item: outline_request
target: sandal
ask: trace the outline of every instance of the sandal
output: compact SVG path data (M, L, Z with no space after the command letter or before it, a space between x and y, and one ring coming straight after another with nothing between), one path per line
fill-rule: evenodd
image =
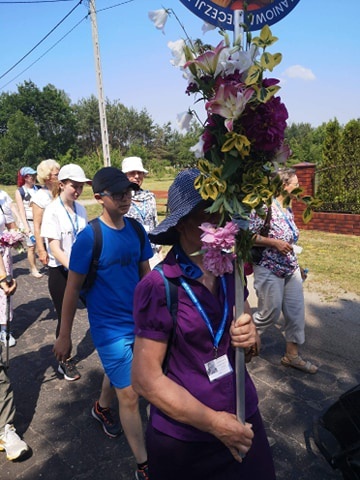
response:
M314 374L318 371L318 367L310 362L311 361L306 361L304 360L298 355L291 357L290 358L288 354L284 354L284 355L281 359L281 363L283 366L290 367L301 370L302 371L306 373Z

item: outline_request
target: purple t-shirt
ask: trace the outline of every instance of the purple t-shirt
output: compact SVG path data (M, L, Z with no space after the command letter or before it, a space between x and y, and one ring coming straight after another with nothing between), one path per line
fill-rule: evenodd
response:
M229 312L225 329L218 348L218 357L227 354L234 372L210 383L204 364L214 359L213 340L205 322L190 298L182 287L178 287L178 304L176 336L171 346L167 376L185 388L202 403L215 410L236 413L235 366L234 368L235 352L231 345L229 330L234 302L234 279L232 275L226 275ZM166 296L163 278L158 271L153 270L140 281L135 290L134 305L135 332L137 336L159 341L167 341L170 337L173 325L172 319L166 304ZM180 267L176 262L174 254L171 250L164 261L163 270L167 278L176 278L183 275L210 319L214 332L216 332L223 316L224 302L224 295L219 279L217 295L213 295L208 289L199 282L184 275ZM153 428L175 438L186 441L214 441L216 437L185 424L177 422L164 414L153 406L151 416ZM258 401L255 386L246 370L245 377L246 387L246 419L256 412Z

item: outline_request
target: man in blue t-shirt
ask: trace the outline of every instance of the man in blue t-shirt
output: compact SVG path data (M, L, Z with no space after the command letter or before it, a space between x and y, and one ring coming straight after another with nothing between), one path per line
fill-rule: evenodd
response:
M150 243L145 232L143 246L139 236L129 219L123 217L130 207L132 190L138 189L138 185L129 181L125 174L115 167L105 167L98 171L93 178L92 185L95 199L103 206L103 212L99 218L102 237L102 247L94 283L85 295L92 338L107 376L115 390L119 405L119 413L123 429L138 465L136 479L147 479L147 455L144 443L142 424L138 406L138 397L131 385L131 376L132 352L134 340L133 299L135 287L141 278L150 271L149 260L153 255ZM57 360L68 359L71 353L71 331L79 297L86 276L89 272L93 259L94 229L89 224L78 236L73 246L70 259L69 272L63 303L60 333L53 348ZM108 394L102 392L100 399Z

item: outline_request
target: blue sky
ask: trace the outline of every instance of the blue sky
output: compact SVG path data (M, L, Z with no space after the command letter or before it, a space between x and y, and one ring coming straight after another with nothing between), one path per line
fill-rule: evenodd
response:
M306 122L316 126L335 118L342 124L360 117L360 73L358 24L360 17L360 0L300 0L297 6L283 19L271 27L272 31L280 40L269 51L283 53L283 59L272 75L282 80L280 94L289 111L289 122ZM96 0L98 30L104 92L110 100L118 100L128 108L133 107L139 111L144 108L160 126L169 121L175 126L177 114L193 106L193 99L185 94L186 82L182 77L181 72L170 64L171 56L167 43L183 37L183 32L173 16L167 21L164 35L148 20L148 12L164 7L173 9L184 25L189 36L215 45L222 39L217 32L201 33L203 21L190 12L179 0ZM88 10L84 0L52 34L22 62L0 79L1 92L16 92L18 84L31 79L40 89L49 83L65 91L74 103L97 92L94 57L90 19L83 20ZM0 1L0 39L2 46L0 66L0 77L13 66L39 42L78 4L78 0L53 3L18 4ZM25 72L21 73L41 56L45 55ZM71 33L61 40L72 29Z

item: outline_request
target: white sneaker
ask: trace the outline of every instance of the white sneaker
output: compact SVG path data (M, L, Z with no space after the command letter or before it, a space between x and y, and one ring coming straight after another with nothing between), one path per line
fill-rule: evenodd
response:
M16 460L29 449L28 445L19 437L13 425L7 424L5 426L4 434L0 436L0 451L6 451L7 459L10 460Z
M6 332L5 330L1 330L0 335L0 342L2 342L6 347L7 343L7 338ZM16 345L16 341L14 337L13 337L11 333L9 335L9 347L12 347Z

